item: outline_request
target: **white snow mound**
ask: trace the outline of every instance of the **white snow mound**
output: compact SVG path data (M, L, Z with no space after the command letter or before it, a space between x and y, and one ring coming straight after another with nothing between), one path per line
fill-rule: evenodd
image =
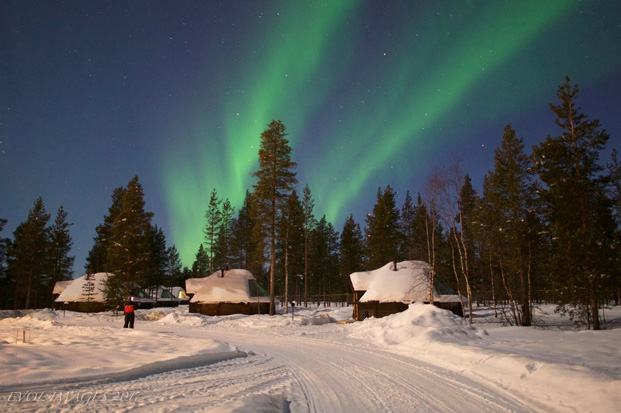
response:
M183 314L175 313L170 313L156 322L157 324L166 325L174 325L195 326L199 326L203 324L203 320L199 317L192 315Z
M372 318L367 319L360 323L356 323L353 327L352 337L371 339L379 345L388 345L413 344L417 342L442 341L447 342L470 342L475 341L488 334L483 330L478 329L470 325L461 318L451 312L429 304L415 303L410 305L406 311L378 319Z

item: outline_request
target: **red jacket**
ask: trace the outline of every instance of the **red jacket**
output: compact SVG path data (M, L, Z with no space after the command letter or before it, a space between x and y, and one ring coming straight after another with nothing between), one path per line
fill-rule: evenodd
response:
M124 310L125 313L133 313L134 311L134 306L132 305L125 305Z

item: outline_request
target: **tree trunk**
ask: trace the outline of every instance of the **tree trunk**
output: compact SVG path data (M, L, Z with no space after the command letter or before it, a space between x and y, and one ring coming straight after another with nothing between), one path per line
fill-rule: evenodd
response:
M285 239L285 290L284 294L285 306L285 314L288 314L289 301L288 300L288 281L289 283L288 276L288 237L289 231L288 227L287 227Z
M304 263L305 261L304 268L304 299L305 307L309 306L308 305L308 224L307 227L305 231L305 240L304 242L305 256Z
M275 315L275 238L276 230L275 232L276 210L276 199L274 196L272 199L271 223L270 246L270 298L269 315L271 316Z

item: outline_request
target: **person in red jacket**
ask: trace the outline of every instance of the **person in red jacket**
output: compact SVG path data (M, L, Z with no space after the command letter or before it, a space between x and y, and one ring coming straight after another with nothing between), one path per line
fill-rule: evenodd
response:
M124 307L124 315L125 315L123 328L134 328L135 310L135 308L133 300L129 300Z

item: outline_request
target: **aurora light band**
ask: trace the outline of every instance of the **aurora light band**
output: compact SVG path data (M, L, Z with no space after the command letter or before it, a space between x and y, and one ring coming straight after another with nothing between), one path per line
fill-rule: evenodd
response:
M378 15L371 4L353 1L338 1L302 6L288 2L278 13L263 16L260 24L245 28L223 43L233 43L235 52L216 50L205 59L203 77L210 86L197 96L184 144L170 147L162 169L166 202L173 239L186 265L192 262L203 237L204 214L213 187L221 198L228 198L238 209L253 181L250 174L256 166L260 134L272 119L281 119L286 126L301 186L309 184L315 200L315 212L333 222L342 222L363 190L376 191L378 185L406 184L413 169L420 173L429 167L430 155L456 138L444 128L461 127L454 119L463 119L471 95L499 87L498 83L488 81L509 73L523 50L565 19L577 4L570 2L530 2L492 3L483 8L473 4L445 5L436 10L430 5L411 7L403 3L389 8L389 17ZM516 100L510 103L498 102L485 108L487 117L508 116ZM392 33L377 40L369 32L369 26ZM537 87L521 77L522 87ZM389 30L382 18L392 19ZM559 76L549 74L553 86Z

